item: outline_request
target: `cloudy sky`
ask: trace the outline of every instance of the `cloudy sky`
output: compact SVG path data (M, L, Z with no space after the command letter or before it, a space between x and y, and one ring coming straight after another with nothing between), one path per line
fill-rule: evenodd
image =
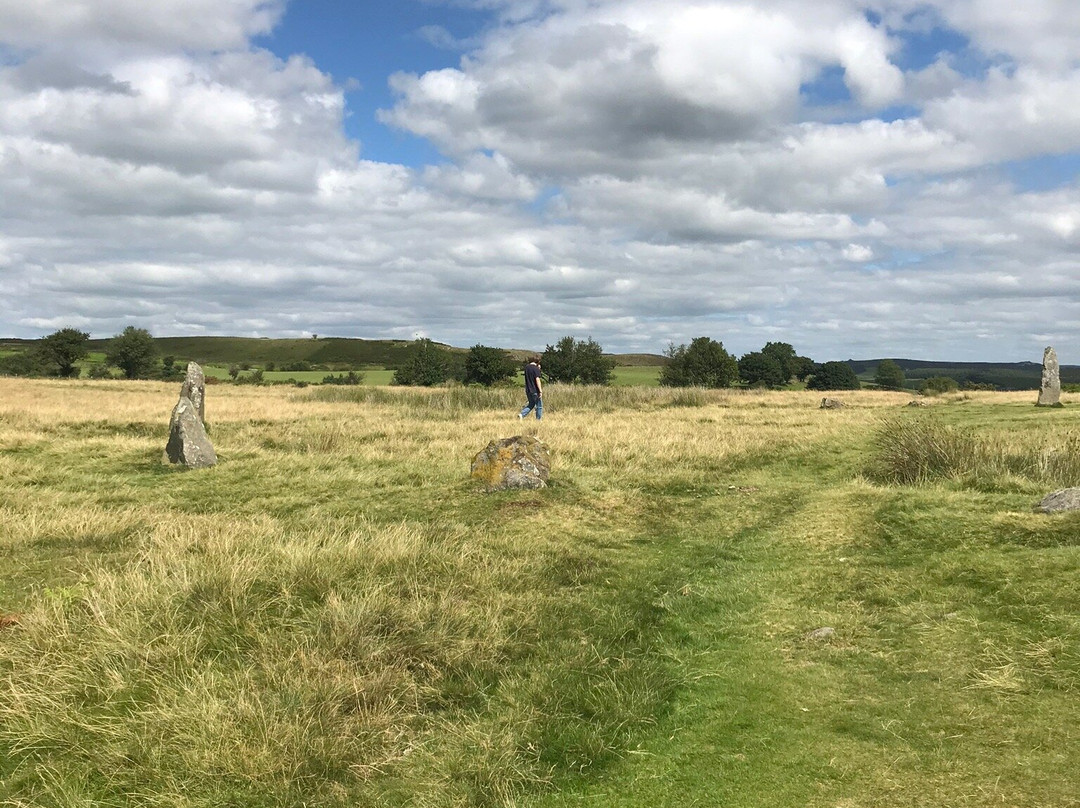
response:
M453 344L540 348L566 334L595 337L607 350L653 352L707 334L739 355L778 339L819 360L891 356L1036 362L1051 343L1065 364L1080 361L1080 253L1080 15L1073 0L213 0L0 0L0 336L36 337L70 325L106 338L132 323L160 335L428 337Z

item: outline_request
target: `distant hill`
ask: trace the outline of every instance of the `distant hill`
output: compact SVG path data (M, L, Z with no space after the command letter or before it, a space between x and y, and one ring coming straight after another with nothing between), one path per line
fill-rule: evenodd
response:
M923 379L935 376L950 377L959 383L990 384L1001 390L1034 390L1040 387L1042 367L1041 363L1029 362L1008 363L958 362L918 360L893 358L905 373L906 386L914 388ZM881 359L848 360L848 364L862 380L871 380ZM1080 365L1061 365L1060 370L1062 383L1075 384L1080 383Z

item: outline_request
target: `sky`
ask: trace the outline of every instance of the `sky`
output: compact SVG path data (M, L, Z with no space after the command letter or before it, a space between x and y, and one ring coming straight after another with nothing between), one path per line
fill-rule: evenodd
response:
M595 338L607 351L658 353L702 335L718 339L737 356L778 340L819 361L885 356L964 361L1041 361L1043 347L1054 344L1062 363L1080 363L1080 263L1080 16L1071 0L288 0L0 0L0 337L35 338L69 326L106 338L133 324L159 336L345 337L410 339L540 350L566 335Z

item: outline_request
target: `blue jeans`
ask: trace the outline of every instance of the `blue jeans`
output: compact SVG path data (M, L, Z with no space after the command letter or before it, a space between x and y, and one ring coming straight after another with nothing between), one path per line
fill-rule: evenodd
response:
M534 400L531 400L521 411L519 415L520 418L525 418L531 410L535 409L535 416L537 420L541 420L543 408L542 403L542 397L538 397Z

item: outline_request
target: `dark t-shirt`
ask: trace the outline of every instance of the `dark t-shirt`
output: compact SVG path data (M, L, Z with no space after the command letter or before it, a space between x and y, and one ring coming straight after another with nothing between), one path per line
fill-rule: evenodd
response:
M540 367L536 364L530 363L525 367L525 386L527 397L531 402L540 396L540 390L538 384L538 380L541 373Z

